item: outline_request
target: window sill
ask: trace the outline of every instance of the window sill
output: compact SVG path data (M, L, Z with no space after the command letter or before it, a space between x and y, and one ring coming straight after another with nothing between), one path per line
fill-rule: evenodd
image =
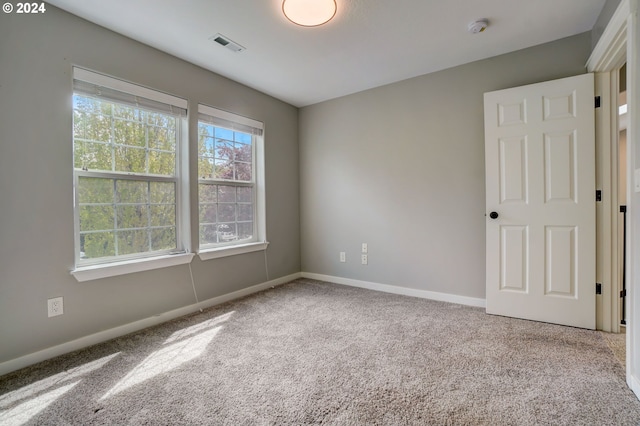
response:
M240 245L223 247L210 249L205 249L199 252L198 255L202 261L207 260L224 257L237 255L252 252L266 250L269 243L267 242L259 242L255 243L252 243Z
M182 253L184 254L167 255L150 258L132 260L112 263L79 267L70 272L75 277L77 281L81 282L144 271L190 263L194 256L192 253Z

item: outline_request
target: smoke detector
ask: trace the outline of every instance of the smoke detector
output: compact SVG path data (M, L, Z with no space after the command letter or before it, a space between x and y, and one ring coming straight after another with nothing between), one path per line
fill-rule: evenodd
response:
M480 19L469 23L468 27L468 31L473 34L476 34L482 32L487 28L489 23L487 19Z

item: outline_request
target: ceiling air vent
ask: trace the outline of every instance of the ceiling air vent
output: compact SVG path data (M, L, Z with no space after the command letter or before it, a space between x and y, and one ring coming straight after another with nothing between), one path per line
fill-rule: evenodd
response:
M240 52L246 49L244 47L225 36L219 33L218 33L213 36L209 38L211 40L221 45L234 52Z

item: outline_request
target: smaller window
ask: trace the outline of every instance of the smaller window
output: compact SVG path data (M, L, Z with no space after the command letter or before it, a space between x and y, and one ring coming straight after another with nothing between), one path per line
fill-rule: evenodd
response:
M199 215L199 228L200 250L245 244L265 240L263 223L264 211L261 179L263 123L203 105L199 105L198 139Z

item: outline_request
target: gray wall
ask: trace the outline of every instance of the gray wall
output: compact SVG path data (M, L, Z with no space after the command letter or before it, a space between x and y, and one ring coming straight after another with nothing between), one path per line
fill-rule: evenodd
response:
M584 73L584 65L590 53L590 32L573 37L381 87L300 109L300 139L302 271L478 298L485 298L485 215L483 96L485 92ZM359 264L361 242L369 243L369 266ZM347 263L339 263L339 251L347 251Z
M266 175L268 267L271 280L300 271L299 195L298 174L298 109L268 96L85 21L48 5L44 15L0 14L0 362L8 360L84 336L195 303L187 265L80 283L68 273L73 266L74 242L72 187L72 144L71 123L72 65L78 65L188 99L192 107L201 102L263 121L266 129ZM196 257L191 265L201 301L266 281L264 253L258 252L203 262ZM47 298L63 295L65 314L59 317L47 318Z
M596 21L592 30L592 38L591 45L592 49L594 48L602 35L607 25L615 12L621 1L622 0L607 0L603 7L602 11Z

